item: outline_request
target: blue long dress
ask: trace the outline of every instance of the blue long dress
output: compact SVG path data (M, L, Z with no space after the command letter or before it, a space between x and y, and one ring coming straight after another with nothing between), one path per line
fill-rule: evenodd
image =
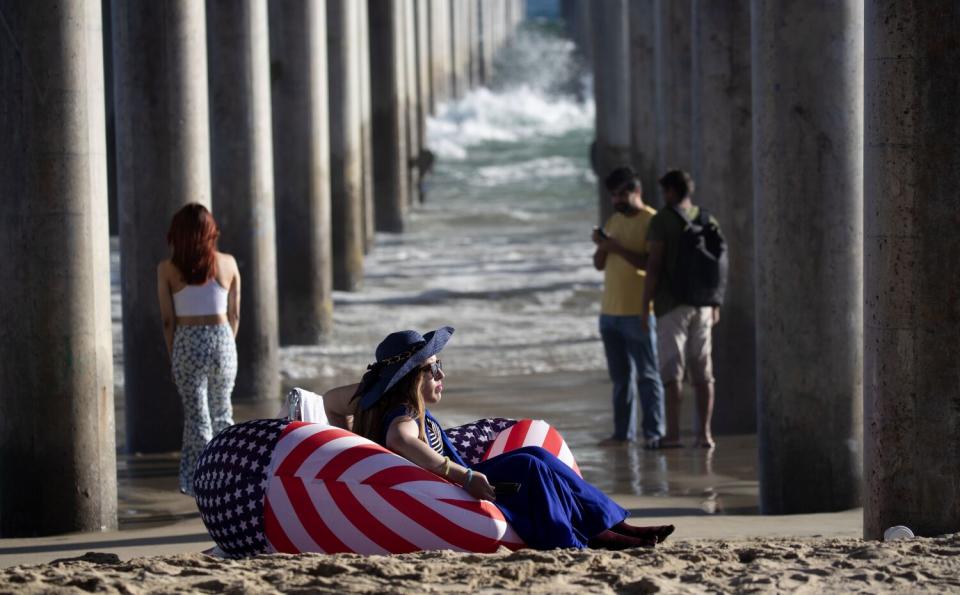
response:
M596 488L584 480L549 451L539 447L523 447L491 458L471 467L476 471L483 473L491 483L514 482L522 486L516 494L498 495L495 504L516 532L530 547L538 549L571 548L585 548L591 538L624 520L629 513ZM426 430L428 444L458 464L467 467L460 454L449 440L434 417L426 411ZM385 414L381 444L385 444L386 432L394 418L407 414L404 407Z

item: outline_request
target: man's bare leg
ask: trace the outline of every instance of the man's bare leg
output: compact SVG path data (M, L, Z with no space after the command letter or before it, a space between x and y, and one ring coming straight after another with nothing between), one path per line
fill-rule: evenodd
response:
M709 382L695 385L694 387L696 395L698 418L701 424L698 432L697 445L712 449L716 444L712 438L711 423L714 404L714 382Z

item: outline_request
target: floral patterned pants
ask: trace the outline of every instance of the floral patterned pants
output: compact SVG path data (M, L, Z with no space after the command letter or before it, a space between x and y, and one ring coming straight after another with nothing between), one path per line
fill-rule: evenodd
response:
M231 396L237 371L237 351L231 327L227 324L196 326L177 326L174 335L172 358L173 377L182 400L184 419L183 441L179 475L180 490L189 495L194 496L193 478L199 455L207 443L217 434L233 424Z

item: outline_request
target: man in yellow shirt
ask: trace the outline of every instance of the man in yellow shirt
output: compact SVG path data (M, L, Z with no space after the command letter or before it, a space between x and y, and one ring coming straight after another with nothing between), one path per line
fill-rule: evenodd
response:
M627 167L615 169L605 180L615 211L603 227L594 231L593 240L597 246L594 256L594 267L604 271L604 289L599 325L613 388L614 430L612 436L602 441L601 445L623 444L636 440L636 415L638 395L642 412L642 428L645 448L658 448L664 432L664 392L657 361L655 320L643 303L646 260L646 230L656 211L643 203L641 182L633 169ZM648 325L642 324L641 316L648 316Z

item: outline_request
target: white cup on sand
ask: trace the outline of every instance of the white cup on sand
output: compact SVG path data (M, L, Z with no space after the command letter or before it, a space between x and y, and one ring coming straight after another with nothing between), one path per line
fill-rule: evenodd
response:
M892 541L902 539L909 539L914 537L914 534L911 529L905 526L900 525L896 526L893 526L887 529L884 533L884 541Z

